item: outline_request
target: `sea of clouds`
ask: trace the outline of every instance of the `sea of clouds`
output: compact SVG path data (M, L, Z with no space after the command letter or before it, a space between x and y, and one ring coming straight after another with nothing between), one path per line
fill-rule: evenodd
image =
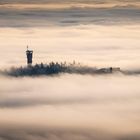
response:
M0 71L8 70L12 67L16 68L22 66L26 66L26 46L29 45L29 49L33 49L33 66L37 63L62 62L72 63L74 60L87 68L119 67L130 74L126 75L119 73L115 73L107 75L98 75L86 73L86 75L73 73L62 73L57 75L45 76L38 76L32 77L28 76L18 77L14 77L0 74L0 140L90 140L140 140L140 85L139 87L140 79L139 72L140 66L139 61L140 47L139 49L140 39L140 19L139 0L109 0L105 1L101 0L70 0L61 1L51 0L30 1L22 0L0 0L0 54L1 58L0 65ZM69 4L68 8L65 4Z
M133 139L137 140L140 138L139 133L140 129L139 124L139 108L139 103L140 97L139 90L140 90L139 86L140 76L107 75L101 75L95 76L88 75L62 74L64 75L45 77L26 77L18 78L3 76L0 77L0 97L0 139L5 140L21 140L19 139L30 140L34 139L37 140L58 140L62 139L67 140L73 139L74 140L93 140L91 139L100 140L118 140Z

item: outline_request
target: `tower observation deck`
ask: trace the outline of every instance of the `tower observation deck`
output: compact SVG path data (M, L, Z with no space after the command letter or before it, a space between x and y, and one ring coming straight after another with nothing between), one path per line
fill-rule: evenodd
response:
M27 48L26 54L27 58L27 65L32 65L33 52L33 50L28 50L28 45Z

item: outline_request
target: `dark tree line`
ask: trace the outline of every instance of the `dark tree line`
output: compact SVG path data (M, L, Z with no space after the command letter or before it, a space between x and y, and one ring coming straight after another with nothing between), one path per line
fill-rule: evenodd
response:
M59 62L53 63L55 62L51 62L48 64L42 64L44 63L33 65L34 66L30 66L15 68L11 68L10 70L6 70L4 73L7 75L14 76L31 76L48 75L52 75L62 73L68 73L85 74L109 74L115 71L120 71L119 68L111 68L113 67L105 68L98 69L94 67L83 66L79 64L81 63L75 63L75 61L72 63L67 64L66 62L62 63L57 63Z
M12 68L8 71L6 71L7 74L13 76L27 76L42 75L49 75L61 73L65 73L67 72L71 73L72 69L72 67L78 67L78 65L80 66L79 64L75 64L75 62L71 64L67 64L66 62L62 63L57 63L59 62L53 63L55 62L51 62L48 64L42 64L44 63L34 65L34 66L21 67L17 68Z

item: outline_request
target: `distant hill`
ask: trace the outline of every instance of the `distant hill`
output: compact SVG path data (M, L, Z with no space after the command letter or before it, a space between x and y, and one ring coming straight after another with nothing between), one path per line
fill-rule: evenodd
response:
M55 62L57 63L52 62L48 64L42 64L44 63L34 65L32 66L28 66L24 67L14 68L14 67L8 70L6 70L5 69L4 74L11 76L17 76L15 77L22 76L31 76L48 75L53 75L62 73L77 74L110 74L116 72L120 72L120 68L111 68L113 67L97 69L96 67L83 66L78 63L76 64L75 62L71 64L69 63L68 65L66 62L62 63Z

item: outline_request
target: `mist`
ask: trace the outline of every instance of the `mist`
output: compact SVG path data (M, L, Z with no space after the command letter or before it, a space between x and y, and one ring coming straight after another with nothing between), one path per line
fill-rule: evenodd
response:
M92 139L99 140L107 139L114 140L126 139L130 138L135 139L139 139L139 132L140 128L138 124L139 120L139 101L140 97L139 92L139 83L140 77L131 76L115 75L100 75L96 76L86 75L77 75L65 74L57 76L49 77L33 77L14 78L5 76L1 76L0 78L2 82L0 84L0 125L0 133L1 139L9 139L7 140L16 139L40 139L38 140L47 139L51 140L68 139L66 140L72 139L76 140L81 139L88 140Z
M0 140L92 140L140 140L140 135L140 62L140 2L137 0L29 0L1 0L0 3L0 95ZM27 63L26 49L27 45L29 50L33 50L33 63L29 66Z

